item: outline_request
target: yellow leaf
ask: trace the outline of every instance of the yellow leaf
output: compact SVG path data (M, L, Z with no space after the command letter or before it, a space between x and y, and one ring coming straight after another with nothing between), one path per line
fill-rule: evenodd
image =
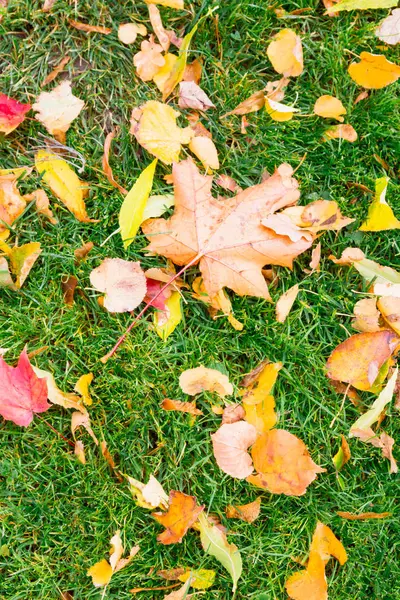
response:
M206 170L211 169L219 169L219 164L218 153L214 143L209 137L201 136L196 136L190 141L189 146L190 151L201 161L203 165Z
M164 311L157 311L154 315L154 325L157 333L164 342L173 332L182 319L181 302L180 292L175 291L170 294L172 295L164 302L167 308L167 315L165 315Z
M75 386L75 391L79 393L82 397L83 401L85 405L90 406L93 402L89 392L89 386L93 379L93 373L89 373L81 376L78 380Z
M277 417L275 411L275 401L273 395L268 395L257 404L250 404L243 400L243 407L245 410L245 420L256 428L258 433L263 433L271 429L277 423Z
M183 39L183 41L179 51L179 55L177 60L174 65L167 80L164 85L163 94L163 101L165 101L172 92L178 83L182 80L186 66L187 62L187 57L190 43L198 27L198 22L187 35Z
M108 585L111 579L113 572L112 568L106 559L103 559L94 565L87 571L87 575L92 577L92 582L95 587L102 587Z
M299 75L303 72L303 60L302 45L300 37L292 29L283 29L276 34L267 49L267 55L272 64L275 71L284 75L284 77L295 77Z
M276 381L279 371L282 367L282 363L267 363L257 375L255 379L249 385L243 395L243 407L245 410L245 420L256 428L258 433L263 433L271 429L277 423L277 416L275 412L275 402L274 398L271 394L272 389Z
M131 189L126 196L121 207L119 215L119 223L121 231L121 235L125 249L129 247L137 233L141 223L143 222L143 214L152 188L154 175L157 163L156 158L140 175Z
M266 110L273 120L280 122L288 121L292 119L295 112L299 112L299 110L291 106L287 106L271 99L267 97L265 99L265 106Z
M333 118L343 123L344 119L341 115L348 113L340 100L333 96L328 95L324 95L319 97L315 103L313 112L319 116L326 118Z
M349 67L348 71L351 78L359 85L365 88L372 89L380 89L385 87L396 81L400 76L400 66L387 60L385 56L373 54L368 52L362 52L360 55L360 63L353 62Z
M155 4L176 9L180 9L183 10L184 8L184 0L145 0L146 4Z
M66 161L59 156L47 150L42 149L37 152L35 159L36 168L39 174L43 174L43 180L50 188L55 195L74 215L80 222L96 222L88 217L84 201L84 195L82 183L76 174Z
M383 177L376 180L375 185L375 198L369 207L367 220L359 227L360 231L380 231L400 228L400 221L395 216L392 209L387 203L385 199L387 189L389 181L389 177Z
M190 585L195 589L206 589L210 587L214 584L215 577L216 575L215 571L206 569L192 570L188 569L187 571L178 577L179 581L184 582L184 583L190 579Z
M345 10L348 11L352 10L356 10L379 9L390 8L397 5L397 0L342 0L339 2L334 4L328 8L327 13L329 14Z
M158 88L163 94L164 91L164 87L171 74L172 70L175 66L178 60L178 56L172 53L168 53L164 55L165 63L157 72L153 77L154 82Z
M21 288L31 269L42 251L41 248L40 243L36 242L30 242L32 243L25 244L19 247L10 248L7 253L10 260L11 269L16 278L16 287Z

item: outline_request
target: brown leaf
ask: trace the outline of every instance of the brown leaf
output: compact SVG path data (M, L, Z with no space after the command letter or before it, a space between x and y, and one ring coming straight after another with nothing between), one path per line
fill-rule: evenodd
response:
M262 90L254 93L247 99L239 104L235 109L221 116L220 118L224 118L230 115L243 115L260 110L262 108L265 106L265 97L264 90Z
M197 84L192 81L181 81L179 85L179 99L178 104L181 109L192 109L205 111L210 108L215 108L215 106L202 89Z
M79 248L74 251L75 261L76 264L85 259L89 252L93 249L94 245L93 242L86 242Z
M100 26L79 22L72 19L68 19L69 24L76 29L88 33L98 33L107 35L111 33L112 29Z
M152 513L152 515L159 523L165 527L165 531L157 536L157 540L164 545L168 545L182 541L182 539L188 530L197 520L200 513L204 510L204 506L198 506L195 498L178 491L172 490L169 496L169 507L167 512L163 513Z
M115 128L110 132L108 133L105 139L104 144L104 149L102 161L102 168L107 178L111 185L119 190L124 195L129 192L119 184L114 178L113 173L111 167L109 163L109 156L112 142L119 131Z
M64 69L64 68L68 63L70 60L70 56L66 55L68 56L63 57L61 61L59 63L46 77L42 84L42 87L53 81Z
M272 363L268 358L265 359L259 364L249 373L239 382L240 387L249 387L256 383L267 365Z
M178 580L180 576L184 574L187 570L184 568L172 568L174 569L165 570L161 570L157 571L157 575L169 581L173 581Z
M245 411L241 404L233 404L228 406L223 410L222 417L222 425L234 423L245 419Z
M61 285L63 293L64 300L67 305L72 306L74 303L74 297L75 291L78 281L76 277L72 275L68 275L70 276L63 277L61 281Z
M79 461L82 464L86 464L86 458L85 454L84 445L82 441L76 439L75 444L74 453L77 457Z
M182 402L177 400L173 400L168 398L166 398L162 401L161 406L165 411L176 411L181 412L188 413L195 416L203 415L202 411L196 408L196 404L195 401L191 402Z
M109 312L126 312L134 310L143 300L145 296L147 287L145 275L140 266L140 262L132 262L117 258L108 258L103 260L100 266L93 270L90 275L90 281L93 287L102 292L105 293L104 306Z
M193 82L198 85L201 79L202 71L202 63L197 57L192 63L186 64L183 76L182 81L189 82Z
M229 176L221 173L215 181L215 183L224 189L232 192L233 193L238 192L236 193L243 191L241 187L237 184L235 180Z
M176 583L178 584L174 584L167 586L146 587L141 587L133 588L129 590L130 593L135 594L142 592L148 591L152 591L167 590L181 586L180 585L180 583ZM186 598L190 598L187 595Z
M216 461L221 470L235 478L244 479L253 473L253 464L250 456L246 450L253 445L257 437L257 432L254 426L244 421L239 421L234 423L222 425L217 432L211 435L213 446L213 450Z
M341 511L337 511L337 515L344 519L351 520L358 520L379 519L383 519L392 516L392 513L388 512L379 513L369 512L354 514L349 512Z
M226 508L226 514L227 518L240 519L246 522L251 523L255 521L258 517L260 513L261 505L261 496L254 501L250 503L243 505L228 505Z
M101 453L108 464L111 470L115 475L117 477L118 481L122 483L124 480L123 476L122 476L116 468L116 465L114 460L107 447L107 443L105 441L101 441L100 444Z
M361 101L366 99L369 97L369 93L367 90L363 90L356 98L354 102L354 106L355 105Z
M266 263L291 267L294 257L309 248L312 242L308 239L303 239L296 243L262 226L261 222L268 214L296 202L299 196L296 180L292 178L293 170L288 164L281 165L266 182L250 188L223 203L215 201L211 194L212 178L201 174L191 159L173 165L175 196L175 213L170 219L151 219L141 226L150 243L146 250L168 257L176 264L183 265L199 263L206 291L212 298L224 287L228 287L240 295L252 295L270 300L268 288L261 271Z
M191 395L195 395L205 391L215 392L216 393L223 398L227 395L231 395L233 392L233 387L226 375L215 369L212 369L201 366L196 368L187 370L181 373L179 380L179 384L183 392Z

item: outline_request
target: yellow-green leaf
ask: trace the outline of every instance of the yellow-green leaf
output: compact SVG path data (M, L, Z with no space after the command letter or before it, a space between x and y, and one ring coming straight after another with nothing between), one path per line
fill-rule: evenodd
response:
M387 189L389 181L389 177L383 177L376 180L375 185L375 198L369 207L367 220L359 227L360 231L380 231L394 229L400 229L400 221L395 216L392 209L387 203L385 199Z
M174 291L165 303L168 311L158 311L154 313L154 325L157 333L164 342L173 332L182 319L181 302L180 292Z
M330 14L336 12L342 11L376 9L383 9L392 7L397 6L397 0L341 0L341 1L328 8L327 11Z
M341 437L341 445L338 451L332 459L334 465L339 472L343 467L349 460L351 458L351 454L349 446L347 441L343 435Z
M195 589L206 589L210 587L214 584L216 573L212 570L202 569L196 570L186 569L188 570L177 578L182 582L186 582L190 577L190 585Z
M183 38L183 42L180 48L178 59L173 66L170 74L167 80L164 84L163 89L163 101L165 101L172 92L178 83L182 80L187 61L187 57L190 43L198 27L198 22L187 35Z
M350 430L350 436L352 436L352 430L365 430L370 428L374 423L378 421L380 415L387 404L391 402L393 396L398 374L398 368L396 368L393 373L387 384L378 397L374 402L369 410L360 417L352 426Z
M15 290L15 286L10 273L7 261L4 257L0 257L0 288L3 287L8 287Z
M400 284L400 273L390 267L383 266L376 262L369 259L361 259L363 260L353 262L353 265L356 269L366 281L371 282L373 279L375 284L384 284L388 283L393 284Z
M18 247L18 246L9 249L7 253L9 258L12 272L16 278L16 287L20 289L37 259L42 252L40 242L32 242Z
M143 221L143 214L152 188L154 175L157 163L156 158L140 175L131 189L126 196L121 207L119 215L119 222L121 234L125 249L129 247L137 233L140 226Z
M77 175L67 162L58 155L46 150L42 149L37 152L35 159L35 163L38 173L43 175L43 180L50 188L54 194L74 215L80 222L96 222L88 217L84 201L84 186Z

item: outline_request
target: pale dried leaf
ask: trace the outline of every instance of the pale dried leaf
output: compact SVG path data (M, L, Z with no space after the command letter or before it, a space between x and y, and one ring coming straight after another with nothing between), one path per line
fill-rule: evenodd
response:
M32 107L37 113L34 117L43 124L49 133L55 136L67 132L72 122L77 118L84 106L85 102L72 94L71 85L71 81L64 81L50 92L42 92L38 97Z
M104 307L111 312L125 312L134 310L142 301L146 293L146 277L140 266L140 262L132 262L117 258L107 258L102 262L100 266L93 270L90 275L90 281L93 287L105 294L104 303Z
M233 387L226 375L215 369L212 369L201 366L196 368L187 370L181 373L179 380L179 384L183 392L190 395L195 395L205 391L215 392L223 398L233 393Z
M213 450L216 461L221 470L235 478L244 479L253 473L253 463L251 458L247 451L249 447L253 445L257 437L257 433L256 428L244 421L240 421L234 423L222 425L215 434L211 435L213 446Z

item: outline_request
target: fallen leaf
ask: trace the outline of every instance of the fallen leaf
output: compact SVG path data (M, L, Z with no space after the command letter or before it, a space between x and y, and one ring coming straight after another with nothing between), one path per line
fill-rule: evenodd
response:
M78 440L75 443L74 453L81 464L86 464L86 458L85 454L84 445L82 441Z
M252 389L259 380L262 375L266 378L266 382L268 393L272 390L272 388L276 381L277 374L282 366L282 363L271 363L268 358L262 361L249 373L245 375L243 379L240 382L240 386ZM266 369L267 365L271 365L267 371Z
M248 389L243 394L242 399L245 412L245 420L254 426L258 433L263 433L271 429L277 423L277 416L275 412L275 401L271 393L279 372L282 367L282 363L263 363L260 364L261 370L255 373L251 382L247 384Z
M76 430L80 427L84 427L89 434L92 438L95 444L97 445L99 444L98 440L93 431L90 423L90 419L89 415L87 411L83 412L82 411L78 412L73 412L71 416L71 431L75 440L75 434Z
M371 260L364 258L353 263L357 270L368 283L374 280L374 283L372 291L375 295L384 295L377 291L381 288L380 287L394 284L393 288L396 289L395 285L400 284L400 273L389 267L383 266ZM390 288L385 288L389 291L389 295L391 295Z
M233 178L229 176L221 173L215 181L215 183L224 189L232 192L232 193L244 191L242 189L236 182Z
M149 12L150 22L153 28L155 34L162 48L167 53L170 45L170 39L166 31L163 26L160 12L158 8L153 4L148 5Z
M0 414L6 420L10 420L17 425L27 427L32 421L35 413L41 413L47 411L51 406L47 401L48 394L46 380L37 376L31 365L25 348L19 356L17 367L10 367L0 355Z
M161 92L164 93L164 89L172 71L176 64L178 60L178 56L172 53L168 53L164 55L165 62L163 66L158 69L157 73L153 77L153 81Z
M342 518L350 520L358 520L379 519L383 519L392 516L392 513L388 512L379 513L369 512L355 514L343 511L337 511L336 514Z
M388 177L383 177L375 180L375 197L368 210L368 216L359 229L361 231L380 231L394 229L400 229L400 221L395 216L392 209L387 203L385 199L389 181L390 181Z
M161 339L165 342L182 320L181 295L178 291L173 291L170 296L165 302L165 311L158 311L154 313L154 326L155 330Z
M341 125L336 125L327 130L324 134L325 138L330 139L343 139L350 142L355 142L358 138L358 134L352 126L348 124L343 124Z
M382 456L390 461L390 474L398 472L397 464L393 456L392 451L394 444L394 439L384 432L383 431L379 437L371 428L363 429L357 429L352 426L351 433L352 437L358 438L364 443L369 443L375 447L380 448L382 452Z
M41 176L42 174L42 180L49 186L53 193L74 215L80 222L96 222L88 217L86 210L84 199L84 191L83 184L68 163L59 156L47 150L41 149L36 153L35 160L36 169Z
M163 87L163 103L166 100L178 84L183 78L187 62L187 58L191 41L197 30L198 24L199 21L183 39L182 43L179 50L179 55L171 70L170 74Z
M204 391L214 392L223 398L228 395L233 395L233 387L226 375L215 369L212 369L201 366L196 368L186 370L182 372L179 378L179 384L183 392L190 395L195 395L203 392Z
M400 43L400 9L396 7L389 16L386 17L380 25L375 31L375 35L382 41L390 45L395 45Z
M254 501L250 503L243 505L228 505L226 508L226 514L227 518L240 519L246 522L251 523L255 521L258 517L260 513L261 505L261 496Z
M5 287L11 288L15 291L16 287L11 276L11 275L7 261L5 258L0 256L0 288Z
M292 29L283 29L274 36L267 49L267 55L272 64L275 71L284 75L284 77L295 77L300 75L303 71L303 60L302 45L300 37Z
M105 139L104 144L104 150L102 160L102 169L108 180L111 185L119 190L122 194L126 194L129 192L124 188L115 180L111 167L109 163L109 156L110 152L111 144L113 140L117 134L117 129L115 128L108 133Z
M157 536L157 540L164 545L169 545L174 543L181 542L188 529L196 522L200 514L204 510L204 506L198 506L195 498L178 491L172 490L169 496L169 506L167 512L163 513L152 513L152 515L159 523L165 527L165 531Z
M335 258L332 254L328 258L336 264L341 265L348 266L353 264L364 259L365 259L365 255L359 248L355 248L347 247L342 253L340 258Z
M92 577L92 582L95 587L102 587L108 585L111 579L113 573L112 569L110 565L106 559L102 559L102 560L96 563L87 571L87 575Z
M42 84L42 87L48 84L54 80L64 69L64 68L68 63L70 60L70 55L69 57L68 55L63 57L61 61L58 64L46 77Z
M211 435L214 455L217 463L222 471L238 479L244 479L253 473L253 464L250 456L246 450L255 443L257 438L257 431L254 426L244 421L239 421L234 423L222 425L215 433Z
M183 573L178 576L178 579L182 582L187 582L190 578L190 585L195 589L207 589L213 585L215 578L216 574L214 570L200 569L198 570L186 569Z
M319 97L315 103L313 111L316 114L324 118L332 118L337 120L343 123L344 119L341 115L348 113L340 100L333 96L328 95L324 95Z
M52 224L57 224L58 222L54 216L50 208L50 202L45 190L39 189L31 193L24 196L23 199L27 202L35 201L36 207L37 212L42 215L46 217Z
M342 215L338 205L335 201L319 199L305 206L292 206L286 209L279 214L271 215L262 221L263 225L272 229L277 233L290 237L292 241L297 241L304 237L308 240L312 240L314 235L320 231L329 230L339 230L353 222L355 220Z
M400 66L387 60L385 56L373 54L368 52L361 52L359 63L354 62L349 66L348 71L351 78L359 85L365 88L372 89L381 89L395 82L400 76Z
M3 232L7 230L6 226L1 221L8 225L12 225L17 218L22 214L26 207L26 200L21 196L16 184L18 176L11 174L0 175L0 232Z
M179 568L174 568L166 570L159 570L157 571L157 575L169 581L174 581L178 580L180 576L185 574L188 570L185 568L181 568L177 567Z
M144 169L129 192L127 194L122 204L119 214L119 222L121 234L125 250L132 243L143 220L143 214L152 188L154 175L158 160L156 159Z
M118 480L121 484L124 480L124 479L120 472L116 469L116 465L114 460L112 456L107 447L107 444L104 440L100 442L100 449L102 454L104 458L108 464L111 470L115 475Z
M354 105L358 104L359 102L368 98L369 96L369 92L365 90L361 92L360 92L354 101Z
M0 132L7 134L11 133L14 130L24 121L27 112L32 108L30 104L24 104L4 94L0 94Z
M74 303L74 297L75 291L78 281L76 277L72 275L61 278L61 286L63 294L64 301L68 306L72 306Z
M56 0L44 0L44 2L42 8L42 12L50 12L55 4Z
M163 47L154 41L154 36L150 36L150 40L143 40L141 44L141 50L135 54L133 61L137 71L137 74L143 82L151 81L157 73L165 64L165 59L162 55Z
M162 508L162 509L167 511L169 499L163 488L156 478L151 474L148 483L144 484L128 476L127 478L130 485L131 492L136 498L138 506L152 510L158 507Z
M202 411L196 408L196 404L195 401L191 402L184 402L167 398L162 401L161 406L165 411L176 411L181 412L188 413L195 416L203 415Z
M169 7L175 9L183 10L184 8L184 0L145 0L146 4L157 4L163 6Z
M78 98L72 94L71 85L71 81L63 81L55 88L50 92L41 92L32 107L36 112L35 118L43 124L49 133L53 135L62 142L64 141L64 135L70 127L72 122L78 117L85 104L84 101ZM45 151L40 149L38 154Z
M281 122L285 122L291 120L296 112L299 112L299 110L292 106L287 106L269 98L270 97L265 97L265 107L267 112L274 121Z
M218 153L213 140L208 137L202 136L196 136L192 138L189 144L189 148L192 153L201 161L203 165L206 170L211 169L219 169L219 164Z
M299 292L299 288L298 283L287 290L278 300L276 306L276 320L280 323L284 323L296 299Z
M223 203L215 201L211 194L212 178L200 174L193 161L187 160L173 166L175 194L175 213L169 220L160 219L150 220L142 225L142 230L151 242L146 249L171 259L176 265L183 265L199 263L206 291L212 299L222 288L228 287L240 295L252 295L270 300L267 285L261 271L266 263L292 267L293 258L311 246L312 241L302 240L294 244L287 237L278 235L260 224L264 217L284 206L294 204L299 196L296 180L291 177L293 171L289 165L281 165L272 177L263 183L252 187ZM201 211L195 209L201 206Z
M161 216L170 208L174 205L175 199L173 194L165 194L161 195L153 195L149 197L143 212L143 222L150 218L155 218Z
M351 458L351 453L349 445L345 437L341 434L341 445L337 453L333 457L332 461L337 471L340 471Z
M328 376L331 379L349 383L357 389L366 391L370 390L378 376L380 369L386 362L394 352L400 340L393 331L386 330L382 330L377 332L370 332L357 334L352 336L340 344L332 353L327 362Z
M74 251L75 261L75 263L78 263L85 259L86 257L93 248L94 246L93 242L86 242L79 248Z
M72 19L68 19L68 23L77 30L82 31L86 33L98 33L107 35L111 33L112 29L100 26L79 22Z
M259 110L265 106L265 97L264 90L262 90L254 93L247 99L239 104L235 109L221 116L221 119L231 115L244 115L250 113L255 112Z
M92 405L93 401L90 395L89 390L89 386L93 380L93 373L87 373L80 377L75 385L74 390L82 397L83 403L87 406Z
M212 298L206 293L204 283L202 277L198 277L192 282L192 287L194 292L193 297L209 305L209 311L211 316L214 320L218 318L221 312L225 316L226 316L231 325L237 330L241 331L244 325L235 319L232 313L232 305L230 300L225 291L221 290Z
M400 336L400 293L398 297L392 296L380 297L377 303L377 306L384 319L389 326Z
M337 3L333 4L333 6L329 8L327 12L330 14L334 12L355 10L380 9L386 8L390 8L397 5L397 0L341 0Z
M380 326L379 321L380 317L380 313L376 305L376 298L365 298L357 302L354 307L354 316L355 318L352 323L352 327L357 330L363 332L375 332L380 330Z
M268 489L271 493L284 494L291 496L301 496L305 493L309 484L316 479L317 474L327 471L314 463L309 454L306 446L300 439L287 431L278 429L273 429L259 436L252 448L251 453L257 475L251 475L247 478L248 482L262 488Z
M192 61L192 63L186 64L183 76L182 81L189 82L193 82L198 85L201 79L202 71L202 61L197 58Z
M147 35L147 31L146 27L142 24L138 23L126 23L119 25L118 32L118 39L123 43L129 45L135 42L138 35L145 36Z
M129 556L126 558L122 558L124 551L119 529L116 532L110 541L111 548L109 562L105 559L98 562L87 571L87 575L92 577L92 582L95 587L100 587L107 586L111 579L113 574L126 567L140 550L140 546L135 546L131 548Z
M55 404L67 409L73 409L81 412L85 415L87 411L81 403L80 399L77 395L70 393L66 393L60 390L57 385L53 376L50 372L43 370L31 365L33 370L37 377L46 381L47 389L47 399L53 404Z
M146 277L140 266L139 262L126 261L118 258L105 258L99 267L95 268L90 274L90 281L92 286L105 294L104 301L104 307L110 312L126 312L134 310L142 301L146 293Z
M242 572L242 561L240 553L236 545L228 543L225 533L210 521L203 512L199 517L199 525L202 547L206 553L216 558L224 567L232 577L233 585L232 591L235 592L237 588L237 584Z
M245 419L245 410L241 404L233 404L228 406L223 409L222 418L222 424L229 424L237 422Z
M192 109L205 111L210 108L215 108L215 106L202 89L197 84L192 81L181 81L179 85L179 99L178 104L181 109Z
M42 252L41 246L39 242L33 242L19 246L14 246L13 248L9 248L6 244L2 243L2 249L5 250L10 261L11 270L16 278L15 284L18 289L20 289L28 276L34 264Z
M361 415L351 427L350 432L350 437L353 437L352 430L369 430L373 424L377 422L381 414L384 410L387 404L388 404L392 401L398 374L398 369L396 368L393 373L388 382L368 411Z
M131 120L131 127L130 131L136 138L139 144L166 164L171 164L174 162L178 162L182 144L188 144L193 136L193 132L190 127L182 129L177 126L176 121L180 113L167 105L156 101L148 101L139 109L140 113L136 114L137 109L134 109Z
M309 265L313 272L314 271L319 271L319 266L321 258L321 243L318 243L316 247L313 249L310 262Z
M190 578L180 589L172 592L165 596L164 595L164 600L188 600L193 597L187 593L190 587L191 582Z

